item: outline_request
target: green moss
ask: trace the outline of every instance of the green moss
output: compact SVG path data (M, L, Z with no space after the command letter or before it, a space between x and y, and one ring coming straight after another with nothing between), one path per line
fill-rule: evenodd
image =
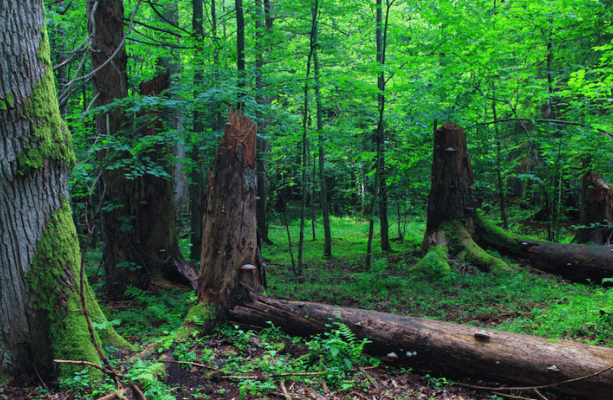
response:
M484 245L495 249L499 252L506 255L518 257L523 257L520 246L516 237L497 226L492 222L482 217L477 213L475 211L474 219L477 237L479 242Z
M41 81L36 83L30 97L25 105L24 116L32 122L32 131L28 148L17 157L20 174L28 174L31 170L44 167L44 161L51 161L65 167L74 166L75 158L73 151L72 140L65 123L61 120L50 59L49 45L46 29L42 29L41 34L41 43L39 49L38 58L45 67L45 72Z
M472 265L485 272L495 272L501 270L507 270L512 269L504 261L489 254L478 245L471 237L467 230L459 222L448 227L446 231L449 235L457 239L459 249L458 258Z
M448 249L446 245L433 245L430 246L426 255L415 265L408 270L412 272L423 272L428 275L440 277L450 275L451 269L448 263Z
M168 375L165 364L161 362L159 363L155 363L149 368L149 372L158 380L162 382L166 382ZM163 361L167 357L163 357L159 360Z
M215 308L203 303L198 303L191 308L188 313L183 324L179 329L176 335L176 340L184 340L189 338L196 332L206 331L209 330L212 324L216 319L216 315Z
M37 249L32 264L32 269L26 276L36 296L36 308L44 317L45 329L48 341L47 346L36 346L40 348L47 348L49 353L43 356L47 357L74 360L81 360L100 363L99 356L91 342L86 320L83 313L79 291L80 285L80 259L79 246L68 202L64 200L59 210L49 215L43 235L37 244ZM86 280L87 305L93 322L106 322ZM111 343L116 346L129 347L128 343L117 335L108 323L107 328L100 331L102 337L107 340L101 344ZM60 378L70 376L82 367L63 364L58 366ZM94 370L94 374L100 373Z

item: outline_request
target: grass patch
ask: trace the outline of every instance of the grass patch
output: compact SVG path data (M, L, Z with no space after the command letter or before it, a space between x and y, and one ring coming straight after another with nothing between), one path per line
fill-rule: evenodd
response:
M545 277L526 270L516 272L482 273L466 263L451 259L452 272L449 276L434 276L411 272L409 268L420 259L419 247L426 224L419 221L409 222L404 242L393 242L394 253L385 254L380 251L380 241L376 236L373 245L375 260L370 270L365 269L366 240L369 222L348 218L333 218L331 222L333 243L331 260L323 258L323 231L317 226L315 241L310 241L310 226L306 236L304 259L305 268L302 277L292 275L285 227L275 225L270 231L275 245L264 247L263 254L269 265L267 269L270 295L289 299L320 302L486 327L549 338L575 340L589 344L613 346L613 289L570 283L560 278ZM297 252L298 224L294 223L290 228L295 256ZM515 261L505 258L509 264Z

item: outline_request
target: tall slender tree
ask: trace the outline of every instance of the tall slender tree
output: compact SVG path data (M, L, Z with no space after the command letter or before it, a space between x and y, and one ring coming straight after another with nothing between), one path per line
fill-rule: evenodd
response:
M235 4L237 36L237 70L238 74L237 81L237 96L238 100L237 107L238 110L242 109L244 105L245 90L246 84L245 55L245 27L243 3L243 0L235 0Z
M202 238L203 196L205 184L205 172L200 148L203 144L203 140L201 137L192 148L191 155L192 160L195 164L190 175L191 181L189 186L191 242L190 259L197 260L200 258ZM192 0L192 29L195 41L195 63L194 86L197 88L201 86L203 82L204 56L204 27L203 23L204 17L204 13L203 0ZM204 113L197 109L192 113L193 123L193 131L195 135L203 135L204 131ZM215 0L212 0L212 26L211 30L212 36L216 36L216 25ZM194 92L194 96L198 95Z
M315 4L312 10L314 14L313 35L314 87L316 106L316 110L318 138L318 150L319 156L318 160L319 174L320 200L322 211L322 216L324 231L324 257L332 257L330 220L327 189L325 173L325 142L323 128L323 116L321 92L320 88L321 80L321 72L319 60L319 47L318 20L317 15L320 9L319 0L315 0Z
M302 274L303 264L302 255L303 257L304 235L308 187L308 161L307 157L308 151L308 131L309 109L309 82L312 58L314 52L315 40L314 36L316 32L317 20L317 12L312 12L311 26L309 44L309 52L307 57L306 72L306 77L303 90L303 97L302 134L300 163L301 185L301 196L302 200L299 239L299 246L297 270L298 274Z
M256 112L256 117L258 121L260 134L257 139L257 185L256 214L258 234L261 242L268 244L272 244L268 234L267 203L268 189L267 170L267 159L269 147L269 140L265 138L269 132L269 116L262 110L270 105L270 98L264 94L264 60L265 46L271 47L265 43L265 38L269 35L272 28L272 19L270 18L269 3L264 4L263 0L255 0L256 18L255 50L256 54L255 67L255 88L256 92L255 97L257 105Z
M377 97L378 107L378 114L377 127L374 135L376 148L375 169L375 180L373 190L367 249L366 265L370 268L372 255L372 243L374 232L374 221L377 208L379 209L380 227L381 245L382 251L391 251L389 239L389 225L387 217L387 192L385 174L385 128L384 124L385 108L385 73L384 71L385 63L387 31L390 9L395 0L386 0L386 9L385 26L383 22L383 0L377 0L376 9L376 60L379 65L380 70L377 79L377 83L378 93Z

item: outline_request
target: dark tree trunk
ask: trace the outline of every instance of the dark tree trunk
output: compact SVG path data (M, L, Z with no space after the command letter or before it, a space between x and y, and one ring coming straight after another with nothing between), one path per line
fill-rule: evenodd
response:
M102 176L103 209L102 214L102 232L104 241L103 260L108 294L110 298L122 298L127 286L134 286L145 290L149 285L151 277L149 273L143 266L144 262L137 249L136 211L137 207L135 181L126 178L124 169L120 167L115 169L103 169ZM113 60L100 69L93 77L94 92L99 96L96 102L97 108L128 96L127 73L127 54L122 41L124 34L123 16L124 12L122 0L99 0L94 15L91 15L95 1L89 0L87 4L90 23L88 27L93 36L91 46L92 70L98 69L115 53ZM122 110L115 108L104 113L100 113L95 116L97 134L119 137L128 133L132 128L130 119ZM110 165L128 156L124 152L116 153L107 150L100 156L106 165Z
M165 131L172 131L176 132L177 138L170 147L171 154L177 162L172 163L170 170L172 178L174 209L175 216L178 224L184 224L183 217L189 208L189 191L187 177L185 173L184 163L186 158L184 146L185 138L185 133L183 125L183 113L177 108L168 109L166 115L163 119L166 127ZM163 71L170 71L170 87L175 80L180 81L180 73L182 69L181 60L176 52L169 55L158 59L157 64ZM176 26L180 26L179 17L179 10L177 2L169 2L164 8L163 13L160 19L162 23L170 23ZM177 81L177 86L181 87L181 83ZM180 38L176 41L180 44Z
M165 279L197 288L197 273L194 265L187 264L179 248L177 237L174 201L174 185L171 179L146 173L138 178L137 211L137 228L139 240L138 249L146 269L153 276L161 275ZM170 87L170 72L160 74L155 78L140 85L140 91L142 96L154 96L161 93ZM148 111L141 122L143 136L152 136L159 135L165 128L159 112ZM167 153L165 145L157 145L154 151L146 153L152 163L156 165L164 164ZM172 166L164 166L169 176L172 172Z
M238 102L237 107L240 112L243 107L245 92L244 92L246 85L245 56L245 26L244 19L243 0L235 0L235 4L237 33L237 70L238 74L237 83L237 94Z
M257 141L257 183L256 216L258 233L261 243L273 244L268 235L267 202L268 192L267 167L267 159L269 147L269 141L258 136ZM255 0L256 12L256 103L260 106L269 106L270 102L269 97L264 95L264 77L263 73L264 61L264 41L266 34L273 27L267 27L266 14L262 0ZM268 136L269 126L269 118L259 110L263 107L258 107L256 113L259 123L259 129L262 136Z
M217 150L214 175L210 175L205 203L202 252L199 277L198 298L199 303L212 303L223 313L240 297L239 283L243 282L258 290L266 282L257 243L255 211L256 201L256 143L257 125L248 118L236 113L229 113L222 141Z
M602 174L595 174L588 170L583 177L581 197L579 224L584 226L577 231L574 242L581 244L586 243L598 245L610 244L612 232L613 214L613 194L610 186L604 183Z
M435 124L434 129L432 176L432 180L428 203L427 225L422 247L423 260L414 267L415 270L424 269L433 269L440 273L448 273L450 269L447 259L449 255L470 263L482 270L486 271L509 268L505 262L486 253L474 242L475 230L473 214L473 200L471 192L474 181L470 157L467 151L466 138L463 128L451 123L444 123L439 130Z
M107 326L97 331L104 343L124 348L129 347L115 332L100 309L86 279L79 280L81 261L78 237L71 215L68 188L70 171L75 162L71 135L60 116L51 63L42 2L15 0L3 0L0 10L0 42L4 44L0 57L0 147L0 263L0 375L30 373L46 379L54 375L69 379L76 368L63 366L54 369L53 358L63 358L100 363L100 358L91 341L86 320L82 310L85 303L91 319ZM81 287L86 298L83 303L80 294Z
M480 245L489 247L494 249L502 254L517 258L528 258L534 268L582 282L586 280L600 284L604 278L613 278L613 253L610 247L542 242L517 238L486 220L475 214L475 224L476 232L475 239Z
M529 258L532 266L540 270L579 281L583 281L587 280L599 284L601 283L603 278L613 278L613 252L610 246L596 246L533 241L529 240L520 240L518 242L525 258Z
M451 123L444 123L440 129L435 128L434 137L434 145L431 184L431 190L429 195L426 232L431 233L436 231L443 222L454 221L461 221L462 225L470 232L474 232L472 219L473 199L471 193L471 188L474 182L470 156L467 151L466 138L463 128Z
M333 321L344 324L355 334L358 340L368 338L371 342L365 348L370 355L385 356L393 352L397 357L394 362L452 377L472 377L482 380L524 385L544 385L581 377L607 369L613 362L613 349L563 341L552 342L542 338L406 316L306 302L282 301L264 297L252 292L251 301L230 310L229 316L231 321L251 326L269 327L270 323L293 335L313 335L328 332ZM603 400L610 398L613 376L610 372L546 389L561 394Z
M324 257L329 258L332 256L331 243L331 236L330 219L329 204L327 199L328 193L325 175L325 142L323 128L323 117L322 102L320 90L320 67L318 53L319 53L318 30L318 24L315 24L313 34L314 48L313 52L314 70L314 88L317 111L317 124L319 151L318 165L319 169L320 204L321 204L324 233L324 249L323 253ZM316 0L313 12L317 13L319 10L319 2Z
M203 200L205 180L205 171L200 148L204 142L201 138L197 143L191 152L192 160L196 163L190 175L191 181L189 188L190 212L190 226L191 230L190 241L191 242L190 259L194 262L200 258L201 254L202 232L203 204ZM194 85L198 88L203 83L203 70L204 66L203 51L204 32L203 21L204 17L203 0L192 0L192 7L193 12L192 19L192 27L196 40L197 45L196 60L196 71L194 77ZM193 133L196 135L203 135L204 131L204 115L199 111L193 111ZM213 11L213 24L212 35L216 35L216 23L215 12ZM213 0L212 8L214 9L215 5Z

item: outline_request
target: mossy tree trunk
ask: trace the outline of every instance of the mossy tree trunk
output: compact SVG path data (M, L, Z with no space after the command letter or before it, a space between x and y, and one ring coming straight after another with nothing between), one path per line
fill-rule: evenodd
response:
M82 311L80 292L80 250L68 200L67 184L70 170L75 161L70 133L60 117L50 58L49 42L44 25L43 6L41 2L6 0L0 10L0 42L7 44L0 53L0 78L3 82L0 92L0 158L0 372L10 374L37 373L46 378L58 372L60 376L70 373L75 368L62 366L54 370L53 359L58 358L101 362L91 341L85 317ZM84 290L90 318L99 323L106 321L86 280ZM107 323L108 328L98 331L99 338L116 347L129 347Z
M428 203L427 225L422 247L423 260L414 267L415 271L423 269L440 273L447 273L450 269L448 262L450 258L470 263L485 271L508 268L505 262L495 257L490 256L474 242L475 226L473 207L472 187L474 180L470 158L468 154L464 129L454 124L444 123L439 129L435 121L433 147L432 180Z
M197 295L199 303L207 303L216 307L219 314L224 314L232 304L241 299L243 290L239 283L244 283L256 290L260 290L265 281L257 240L255 211L256 205L256 143L257 125L248 118L237 113L230 113L221 143L217 149L214 174L210 174L204 211L202 252Z
M577 231L574 242L579 244L588 243L599 245L610 243L612 231L613 217L613 194L610 186L604 182L602 174L593 173L588 170L583 177L581 197L579 224L584 226Z
M145 290L149 286L151 275L144 267L144 260L137 250L138 238L135 224L137 217L136 189L135 180L127 178L120 161L129 155L124 152L115 152L109 149L99 156L107 166L119 164L115 169L104 168L101 176L103 197L102 220L102 231L104 243L103 256L107 291L110 298L122 298L127 287L131 285ZM88 10L89 30L93 35L91 45L92 70L97 70L93 77L94 91L98 97L96 101L97 108L128 96L127 67L127 54L123 43L124 31L123 18L124 12L122 0L89 0L87 4ZM117 137L128 135L132 128L130 119L122 110L115 108L106 112L97 114L95 118L97 135L107 135ZM112 62L106 62L112 57Z

